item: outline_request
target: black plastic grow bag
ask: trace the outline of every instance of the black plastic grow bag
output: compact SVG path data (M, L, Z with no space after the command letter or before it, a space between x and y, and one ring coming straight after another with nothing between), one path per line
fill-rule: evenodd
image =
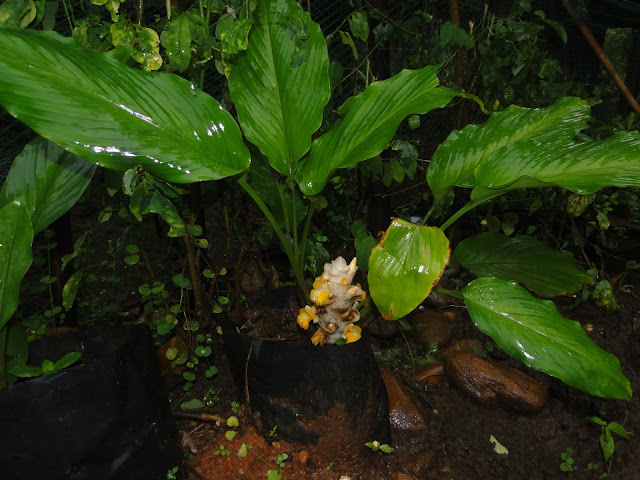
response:
M148 329L143 326L123 327L99 326L70 334L38 340L31 345L31 363L38 365L44 358L54 360L71 351L82 351L81 364L51 375L20 382L0 391L0 476L5 480L66 479L90 480L113 479L164 479L168 469L180 463L181 454L177 438L177 432L162 383Z
M264 435L276 426L277 438L305 444L320 444L335 451L336 455L353 456L366 452L365 442L376 440L386 444L391 442L387 393L366 332L360 340L352 344L316 346L307 341L296 342L256 339L239 331L231 320L225 320L223 327L225 347L232 371L240 392L248 392L251 410L258 418Z

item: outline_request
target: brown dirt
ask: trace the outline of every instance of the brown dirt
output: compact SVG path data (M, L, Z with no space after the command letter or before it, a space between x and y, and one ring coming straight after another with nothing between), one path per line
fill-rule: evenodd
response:
M496 479L529 480L565 478L597 479L607 472L609 479L640 479L640 460L637 435L628 440L615 436L615 453L609 462L604 462L599 441L600 429L586 418L595 415L621 424L634 434L640 431L640 402L637 398L640 381L640 297L622 292L619 296L620 310L609 314L586 303L572 309L563 309L563 313L568 317L593 326L590 336L600 346L618 357L636 395L632 401L610 400L592 397L546 375L526 369L499 352L493 355L495 359L520 368L548 386L550 393L549 402L541 412L531 415L518 414L498 407L487 407L477 404L456 390L445 380L434 386L412 380L413 369L396 370L432 413L428 431L416 433L394 433L392 446L397 450L390 454L375 452L362 459L331 463L331 450L325 446L319 451L310 446L290 444L277 438L266 439L257 434L248 412L241 410L239 433L231 442L224 437L228 427L188 420L180 420L180 428L191 436L199 452L183 468L189 480L222 479L266 480L270 470L276 470L286 479L339 480L343 475L353 480L405 480L409 479L458 480ZM228 377L228 368L222 368L214 383L226 393L220 405L241 399ZM485 342L491 341L475 330L464 316L456 338L476 337ZM560 471L561 455L569 447L574 449L575 472ZM510 453L498 455L489 439L493 435ZM242 458L236 454L243 443L253 445L247 456ZM289 454L283 468L276 465L276 458L283 453ZM220 445L224 445L230 454L221 456ZM640 284L639 275L625 283ZM221 416L232 415L222 407ZM588 468L591 461L598 467Z

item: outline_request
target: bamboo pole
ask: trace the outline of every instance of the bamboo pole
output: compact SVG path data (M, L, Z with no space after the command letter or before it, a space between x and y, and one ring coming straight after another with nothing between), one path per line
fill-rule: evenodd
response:
M640 114L640 105L617 72L614 66L608 58L603 50L585 23L580 20L577 13L568 0L562 0L564 6L569 14L576 22L576 24L587 41L596 54L606 71L632 108L636 113Z

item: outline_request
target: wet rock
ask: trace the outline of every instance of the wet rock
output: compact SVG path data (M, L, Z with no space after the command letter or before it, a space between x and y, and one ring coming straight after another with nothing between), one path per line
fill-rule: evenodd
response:
M410 322L412 326L416 328L417 333L416 340L419 344L426 345L435 341L440 347L449 343L457 327L457 323L449 315L445 315L439 312L431 311L418 311L412 318Z
M438 384L443 379L444 375L444 370L443 363L439 362L427 365L414 375L414 379L417 381L422 381L426 380L430 384Z
M435 466L437 455L432 449L427 448L419 451L414 454L412 454L404 464L406 469L417 478L429 478L429 473Z
M528 375L521 371L482 357L477 354L477 345L474 341L469 340L459 342L445 351L440 353L439 357L443 360L445 372L452 384L472 398L484 404L491 404L498 403L506 408L525 413L534 413L543 408L548 398L548 391L546 387Z
M442 360L455 353L460 352L473 354L481 356L486 356L486 352L481 343L479 339L464 339L456 342L452 345L444 349L439 350L436 355L436 358Z
M414 431L425 430L427 426L428 413L414 398L412 393L408 387L392 372L385 368L381 368L382 375L387 391L389 399L389 417L392 429L400 431Z
M254 295L266 289L268 284L267 279L258 261L252 258L247 265L246 268L241 277L241 287L244 292L249 295Z

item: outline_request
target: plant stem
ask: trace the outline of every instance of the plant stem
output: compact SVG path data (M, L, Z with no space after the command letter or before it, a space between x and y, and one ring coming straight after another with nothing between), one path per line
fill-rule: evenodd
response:
M463 300L463 296L461 292L454 290L446 289L438 287L434 287L433 290L435 292L444 294Z
M297 256L298 252L294 250L294 246L290 236L285 235L283 231L273 215L267 206L256 191L250 186L246 180L246 176L242 176L237 179L237 183L247 192L270 223L276 235L280 241L282 247L289 260L295 276L298 285L299 297L300 295L306 304L310 302L304 279L303 265L299 260Z
M466 204L446 221L445 223L440 226L440 229L444 231L456 221L463 215L474 208L506 192L500 191L495 193L476 201L470 201Z
M194 245L192 243L192 235L186 234L182 236L185 245L187 261L192 284L195 306L201 321L209 323L210 319L210 309L202 282L201 278L201 274L197 264L196 253Z

